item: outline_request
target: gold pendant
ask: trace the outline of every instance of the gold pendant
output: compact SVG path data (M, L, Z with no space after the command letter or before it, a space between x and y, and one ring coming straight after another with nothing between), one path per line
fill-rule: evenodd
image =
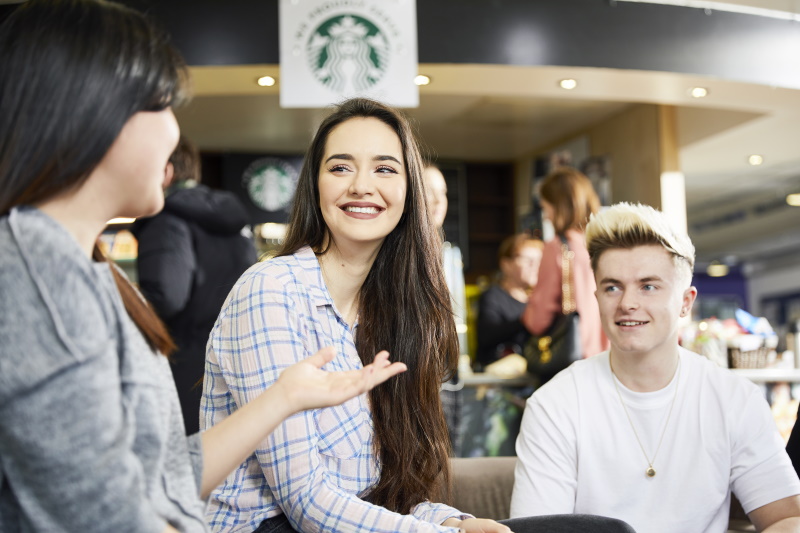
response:
M647 468L646 473L646 475L651 478L655 476L656 475L656 471L651 465Z

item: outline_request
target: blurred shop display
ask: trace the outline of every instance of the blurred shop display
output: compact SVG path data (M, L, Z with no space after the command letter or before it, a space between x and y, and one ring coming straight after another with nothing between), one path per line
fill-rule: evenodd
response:
M535 383L533 378L527 375L513 379L501 378L483 374L477 374L461 378L465 385L461 392L463 399L460 428L461 456L465 457L498 456L514 456L516 439L519 432L526 399L533 393Z
M135 238L131 232L126 229L124 230L104 232L100 238L100 248L107 257L115 261L123 261L136 259L138 250L138 244Z
M126 226L109 226L101 235L99 241L100 248L107 257L115 262L125 273L133 283L138 283L138 278L136 270L136 260L138 253L138 242Z
M254 228L254 235L257 254L260 261L273 257L283 242L288 228L288 224L274 223L257 224Z
M760 369L775 365L779 358L776 350L779 342L778 336L766 318L753 316L741 309L736 309L734 318L720 320L714 317L697 321L693 321L683 328L680 335L681 345L690 350L705 356L721 367L747 369Z
M719 319L714 317L690 322L680 331L680 342L682 346L706 357L718 365L730 369L751 380L761 387L769 404L777 426L784 440L788 439L796 420L800 390L800 370L797 334L793 333L782 340L766 317L756 317L741 309L736 309L733 318ZM778 346L789 346L788 350L781 350Z

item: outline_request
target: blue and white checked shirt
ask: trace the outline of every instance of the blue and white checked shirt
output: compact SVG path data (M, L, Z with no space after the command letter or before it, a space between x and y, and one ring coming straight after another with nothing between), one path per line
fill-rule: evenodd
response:
M253 532L264 519L285 513L295 529L305 532L454 532L459 530L438 525L450 517L461 519L471 517L445 505L423 502L414 507L411 515L401 515L363 501L359 497L377 483L380 474L378 460L373 451L373 426L367 396L361 395L339 406L303 412L288 418L211 495L205 516L213 531ZM201 413L201 428L207 428L224 419L274 383L283 369L327 346L334 346L338 355L325 369L335 371L363 368L353 342L353 332L337 311L323 281L319 263L311 248L305 247L292 256L277 258L252 266L238 281L227 298L208 343Z

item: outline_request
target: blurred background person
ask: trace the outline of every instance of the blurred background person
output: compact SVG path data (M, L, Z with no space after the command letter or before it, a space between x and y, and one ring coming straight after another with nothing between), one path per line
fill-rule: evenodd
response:
M182 135L178 145L170 157L167 172L165 205L163 211L152 217L138 219L131 229L138 241L137 267L140 289L165 323L178 348L170 360L180 401L187 435L199 431L199 411L202 388L199 384L204 373L206 343L226 296L240 275L258 259L251 235L245 208L235 194L228 191L214 190L200 183L200 158L196 147Z
M572 277L574 297L580 320L579 327L583 357L589 357L609 348L609 344L601 328L599 310L595 295L596 286L585 241L584 229L591 215L599 211L599 199L589 179L579 171L571 167L560 167L551 172L543 181L540 188L540 199L545 218L552 223L556 236L545 244L536 287L532 292L522 317L522 321L530 333L537 336L545 333L562 311L562 263L561 236L566 238L569 248L573 252ZM553 376L539 376L542 384Z
M501 244L498 251L500 279L481 294L478 305L477 338L478 345L476 359L479 366L484 367L510 353L523 354L522 350L530 335L521 320L530 293L536 285L544 246L543 242L526 234L518 234L506 238Z
M450 292L454 318L459 339L459 354L467 354L466 317L466 294L463 270L463 261L460 248L455 244L445 241L442 248L445 279ZM433 223L445 239L442 229L448 209L447 188L446 181L440 169L429 161L425 166L422 174L426 189L427 208ZM454 456L459 456L461 445L459 428L461 416L462 402L460 391L463 385L459 382L457 372L452 379L443 385L440 394L450 435Z

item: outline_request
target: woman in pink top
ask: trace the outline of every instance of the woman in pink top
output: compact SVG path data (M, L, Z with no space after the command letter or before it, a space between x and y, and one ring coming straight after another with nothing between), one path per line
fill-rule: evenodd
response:
M560 167L546 177L540 188L541 202L545 217L552 222L557 236L545 244L539 272L538 283L531 295L522 316L522 322L533 335L540 335L546 332L562 309L562 286L561 245L560 234L566 237L570 250L574 252L573 273L575 300L580 319L580 333L584 359L608 348L608 342L601 328L598 305L595 296L596 287L585 242L583 229L591 215L599 210L599 200L589 179L579 171L570 167Z

